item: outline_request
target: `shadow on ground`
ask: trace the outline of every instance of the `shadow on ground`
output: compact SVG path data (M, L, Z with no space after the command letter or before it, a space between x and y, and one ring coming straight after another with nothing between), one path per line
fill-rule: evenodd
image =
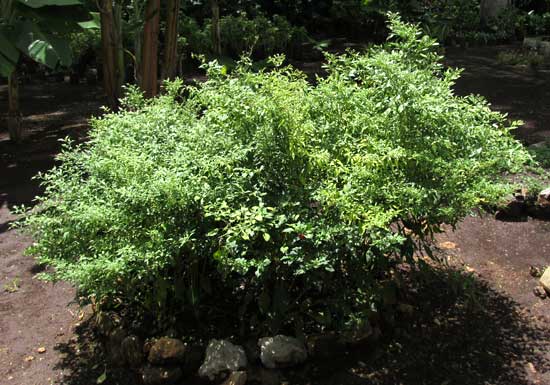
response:
M508 384L513 385L550 383L550 361L549 352L550 330L547 325L548 320L532 317L507 297L495 291L477 277L449 267L433 269L422 273L413 273L408 277L409 285L403 300L413 305L415 310L412 314L402 314L396 319L394 328L376 343L349 350L346 354L332 357L328 361L310 363L305 366L285 371L279 383L348 385L359 384ZM89 325L83 325L79 330L78 342L57 347L66 355L58 367L71 374L65 379L67 384L76 385L93 383L103 373L105 366ZM108 367L106 384L133 384L136 378ZM190 384L197 383L192 378L180 383Z

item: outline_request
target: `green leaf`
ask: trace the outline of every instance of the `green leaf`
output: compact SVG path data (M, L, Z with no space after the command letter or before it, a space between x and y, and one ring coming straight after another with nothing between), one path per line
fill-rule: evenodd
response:
M63 66L67 67L72 64L72 54L68 39L65 39L53 36L47 36L48 40L59 59L59 63Z
M43 33L36 25L29 21L18 24L16 34L18 37L16 43L17 48L34 60L52 69L56 67L58 63L64 66L69 66L72 61L72 56L68 41L66 39Z
M32 8L39 8L47 6L60 6L79 5L83 4L81 0L16 0L20 3Z
M100 29L100 14L97 12L91 12L90 14L92 17L92 19L88 21L80 22L77 24L84 29Z
M1 54L0 55L0 76L8 78L15 69L15 65Z
M55 68L59 60L59 58L55 52L51 44L46 41L42 40L34 40L28 48L27 54L34 60L40 63L45 65L50 68Z
M97 384L101 384L105 382L107 378L107 374L105 370L97 379L96 382Z
M5 58L15 64L18 61L20 54L19 52L13 43L4 33L0 32L0 53L5 56Z
M269 242L271 238L270 236L271 235L267 233L263 233L263 239L267 242Z

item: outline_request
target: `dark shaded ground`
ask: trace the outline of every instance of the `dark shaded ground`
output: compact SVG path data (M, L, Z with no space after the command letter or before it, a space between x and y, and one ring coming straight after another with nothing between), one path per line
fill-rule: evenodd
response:
M497 65L496 61L498 53L504 51L517 50L521 47L513 46L470 48L465 55L461 49L448 49L446 53L446 63L453 67L464 68L463 75L457 86L458 93L464 95L473 93L482 95L491 102L494 108L509 115L512 120L522 120L525 124L517 130L516 134L518 138L529 144L541 141L550 137L550 70L548 66L536 69L528 66L521 66Z
M438 270L430 274L412 276L405 301L414 307L414 314L399 319L394 334L385 336L376 349L369 345L330 360L286 373L288 383L319 384L550 384L550 300L543 301L531 294L536 280L529 275L529 265L550 265L550 223L535 221L512 223L497 222L491 218L467 218L455 232L448 231L439 240L452 266L466 266L465 274L451 268ZM23 385L46 384L94 384L105 368L90 330L86 315L70 304L75 294L74 289L64 284L53 285L33 278L39 270L32 258L23 256L23 250L32 240L9 229L9 223L16 218L9 211L15 204L30 203L40 187L30 178L38 172L50 168L59 149L58 138L69 135L77 139L85 136L86 118L99 111L102 93L87 86L76 86L58 82L37 85L25 85L22 90L22 105L26 123L31 129L30 141L24 145L14 146L8 142L4 127L0 127L0 383ZM526 122L516 135L527 143L537 142L550 131L550 75L544 70L535 71L527 67L505 67L494 64L499 47L448 52L450 65L467 67L457 89L459 93L478 93L486 96L494 107ZM133 379L110 369L106 383L134 383ZM0 86L0 104L7 105L5 87ZM319 68L319 63L302 63L302 67L313 71ZM43 354L36 352L39 347L47 348Z
M0 384L36 384L65 383L65 374L75 375L71 369L59 369L58 364L64 356L55 348L60 344L66 344L77 338L72 327L83 318L78 308L70 304L75 295L74 289L68 284L52 284L41 281L34 277L40 270L32 258L23 256L23 252L32 240L10 229L10 224L16 217L9 212L16 205L29 205L40 190L38 182L30 179L39 172L50 169L54 164L54 155L60 151L59 139L69 135L76 139L84 136L88 118L93 114L98 114L101 103L101 91L83 85L79 86L57 83L22 85L21 94L21 104L24 116L24 123L30 130L29 142L17 146L9 142L4 122L4 115L0 116ZM6 86L0 86L0 105L7 106ZM41 347L47 348L42 355L36 351ZM8 286L13 292L5 291Z

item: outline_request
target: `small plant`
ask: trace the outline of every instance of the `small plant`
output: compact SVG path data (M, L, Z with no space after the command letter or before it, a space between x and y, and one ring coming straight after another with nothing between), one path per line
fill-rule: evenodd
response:
M502 52L499 52L497 56L497 62L502 65L528 65L534 67L538 67L542 65L545 60L544 56L530 51L525 52L523 51L506 51Z
M20 278L17 276L10 281L4 284L4 288L3 286L5 292L14 293L18 291L20 287Z
M350 52L344 55L327 55L327 76L310 85L304 73L282 65L284 57L271 58L272 70L253 71L251 60L243 60L231 74L216 62L205 64L209 80L194 87L182 87L181 82L166 83L166 94L148 101L132 88L120 111L93 120L89 142L78 145L66 142L57 167L40 177L45 190L37 209L29 211L21 223L37 240L28 252L55 269L49 278L67 280L78 285L81 295L92 295L102 307L123 305L138 314L156 314L158 325L172 325L179 319L195 319L198 326L221 325L246 332L357 328L395 299L396 293L390 270L399 262L416 263L415 254L428 248L432 236L444 223L455 224L480 203L496 201L509 186L501 177L506 172L519 171L529 156L510 134L511 127L504 115L491 111L486 101L477 96L457 97L452 88L461 71L443 68L435 41L392 14L388 44L371 48L365 53Z
M537 146L529 148L529 151L533 157L543 169L550 169L550 142L547 141Z

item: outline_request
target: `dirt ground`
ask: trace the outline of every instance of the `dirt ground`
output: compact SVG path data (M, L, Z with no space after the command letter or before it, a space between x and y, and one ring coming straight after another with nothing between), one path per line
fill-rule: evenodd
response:
M382 348L351 351L336 360L288 373L289 378L298 378L300 383L323 384L531 384L550 385L550 299L542 300L532 295L536 280L529 273L530 265L550 265L550 222L531 220L524 222L499 222L490 217L468 217L454 232L450 230L437 239L442 251L453 266L463 266L468 279L459 279L460 273L453 269L443 269L419 280L420 284L407 295L408 302L414 306L413 316L400 320L393 335L385 336L380 343ZM68 135L76 139L85 137L88 116L99 113L102 100L100 89L54 82L24 85L20 94L25 121L31 131L29 142L19 147L9 143L4 129L0 125L0 384L28 385L47 384L94 384L104 370L100 357L94 356L94 342L86 332L86 316L72 302L76 292L70 285L46 283L35 278L40 269L31 258L22 253L32 240L9 228L15 217L9 212L15 205L30 204L40 189L31 176L54 166L54 157L60 147L58 139ZM499 47L490 49L448 50L448 64L466 68L457 88L459 94L476 93L486 96L496 109L509 113L512 118L525 120L525 125L515 134L526 143L538 142L550 132L550 75L547 71L497 65L495 59ZM130 383L109 374L106 384ZM7 105L5 87L0 86L0 105ZM318 68L316 64L305 63L304 67Z

